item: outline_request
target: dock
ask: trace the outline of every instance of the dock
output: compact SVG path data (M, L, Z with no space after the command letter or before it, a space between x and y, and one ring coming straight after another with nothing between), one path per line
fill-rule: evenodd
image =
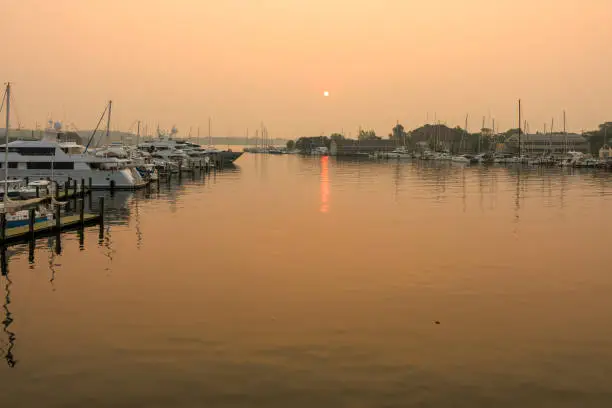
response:
M44 221L35 222L36 218L36 213L34 208L29 210L29 221L27 225L15 227L6 227L6 217L5 213L0 213L0 246L5 247L12 244L34 241L39 238L51 235L57 235L64 231L71 230L82 230L87 226L99 224L102 228L104 224L104 198L100 196L99 203L100 213L86 213L84 200L80 200L79 211L74 214L69 214L61 215L61 205L56 205L53 219Z

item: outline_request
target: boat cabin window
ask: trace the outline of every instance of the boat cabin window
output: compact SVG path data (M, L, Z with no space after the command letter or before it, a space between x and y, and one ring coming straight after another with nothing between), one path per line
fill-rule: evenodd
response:
M9 164L8 168L18 168L18 162L10 162L7 164ZM0 168L4 168L4 163L0 162Z
M26 156L50 156L54 155L55 151L55 147L15 147L9 146L9 152L16 153ZM4 152L5 148L0 146L0 152Z
M74 162L55 162L54 164L54 168L60 170L73 170L74 168Z
M49 162L27 162L27 169L46 170L51 170L53 164L53 168L59 170L74 170L74 162L57 162L53 163Z

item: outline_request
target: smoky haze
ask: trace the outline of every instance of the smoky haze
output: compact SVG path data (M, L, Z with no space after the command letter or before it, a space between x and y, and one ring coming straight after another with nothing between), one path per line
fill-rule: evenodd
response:
M113 129L126 130L139 118L151 128L177 126L182 136L199 128L204 136L208 131L208 117L212 118L213 134L243 137L248 127L251 133L264 122L273 136L286 138L342 131L355 137L358 126L373 128L381 135L388 134L397 119L410 129L435 118L453 126L462 124L469 113L471 130L481 127L482 117L495 118L501 130L516 126L516 99L523 99L525 117L532 130L541 129L554 115L558 124L565 108L570 130L591 129L612 117L612 79L608 68L612 66L611 27L612 3L608 0L465 0L386 0L372 1L324 0L231 0L217 1L185 0L57 0L10 0L3 3L0 26L3 49L0 80L14 82L15 106L23 127L34 127L52 117L85 129L93 128L108 99L114 100Z

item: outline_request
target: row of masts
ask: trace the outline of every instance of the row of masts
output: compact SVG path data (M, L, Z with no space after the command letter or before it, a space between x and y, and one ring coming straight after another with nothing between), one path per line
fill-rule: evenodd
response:
M529 124L526 120L522 121L522 103L520 99L518 101L518 140L519 156L522 155L523 143L523 135L529 135ZM436 133L432 135L433 141L433 145L437 148L445 144L442 140L441 127L442 122L437 121L436 125L437 125ZM566 127L566 113L564 109L563 114L563 130L562 134L564 138L564 152L569 151L568 135ZM478 137L478 153L482 153L482 138L483 140L485 130L490 130L486 128L486 117L483 115L481 131ZM551 123L550 133L547 133L547 125L544 123L544 135L549 134L551 138L551 145L552 143L552 137L554 134L554 118L553 116ZM495 118L490 118L492 121L492 128L489 136L495 141L497 134L495 126ZM465 136L469 135L468 125L469 115L466 115L465 121L464 132ZM460 152L464 146L465 139L462 134L459 147Z

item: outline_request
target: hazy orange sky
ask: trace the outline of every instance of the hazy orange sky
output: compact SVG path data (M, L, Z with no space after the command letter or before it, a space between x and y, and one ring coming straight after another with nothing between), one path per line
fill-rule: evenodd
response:
M175 123L183 135L200 126L205 135L208 115L212 117L214 135L241 136L265 122L272 136L289 138L343 130L354 137L358 126L374 127L378 134L386 135L397 119L410 129L435 116L451 125L463 124L469 112L471 131L480 127L483 116L493 116L502 129L516 125L516 99L522 98L531 130L541 129L554 116L559 125L563 108L567 110L569 130L590 129L612 117L612 0L275 0L2 0L0 14L0 82L13 81L17 111L22 126L31 127L52 117L86 129L93 128L108 99L114 99L113 129L126 130L137 119L168 129ZM323 98L323 90L329 90L331 97Z

